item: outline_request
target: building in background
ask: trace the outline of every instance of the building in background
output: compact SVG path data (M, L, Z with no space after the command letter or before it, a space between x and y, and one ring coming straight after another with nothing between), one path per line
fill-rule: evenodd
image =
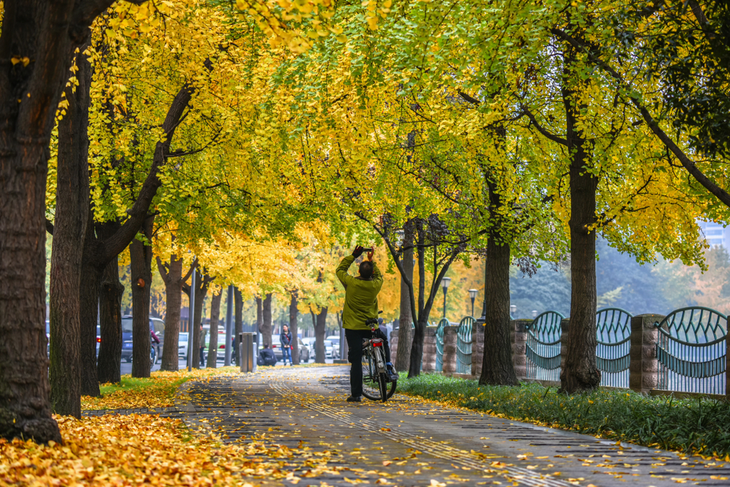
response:
M722 224L712 222L700 221L699 224L708 243L711 247L715 247L719 246L724 247L728 247L728 243L730 243L730 227L725 228Z

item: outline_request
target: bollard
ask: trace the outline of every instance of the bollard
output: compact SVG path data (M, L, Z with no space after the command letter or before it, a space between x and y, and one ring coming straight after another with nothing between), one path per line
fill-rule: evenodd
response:
M239 353L241 358L240 365L240 372L255 372L257 364L256 362L257 354L255 337L255 333L241 333L239 343Z

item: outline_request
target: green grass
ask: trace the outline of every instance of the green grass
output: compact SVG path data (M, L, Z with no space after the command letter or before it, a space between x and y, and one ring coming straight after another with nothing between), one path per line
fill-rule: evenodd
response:
M498 386L479 386L477 381L451 378L436 374L424 374L414 379L401 378L398 384L398 391L434 400L447 401L463 407L526 422L531 422L592 435L654 447L684 452L730 458L730 403L708 398L679 399L665 396L652 397L624 390L602 390L570 396L558 393L556 388L547 388L537 384L524 384L520 387Z
M183 383L190 379L190 377L182 377L176 380L162 383L155 378L134 378L129 375L123 375L120 383L114 383L104 384L100 386L101 395L104 396L120 391L140 391L144 389L153 389L158 390L162 389L173 392Z

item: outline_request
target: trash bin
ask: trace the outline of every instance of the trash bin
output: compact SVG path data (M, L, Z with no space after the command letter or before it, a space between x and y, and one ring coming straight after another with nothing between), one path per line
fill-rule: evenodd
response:
M241 357L240 366L240 372L255 372L257 364L256 362L257 356L257 350L255 333L241 333L239 343L239 356Z

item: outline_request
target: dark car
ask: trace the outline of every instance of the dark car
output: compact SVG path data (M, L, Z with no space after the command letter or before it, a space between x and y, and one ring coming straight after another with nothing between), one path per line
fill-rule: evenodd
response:
M159 340L159 344L155 343L151 335L151 348L150 355L152 364L156 363L161 357L162 347L164 336L164 322L158 318L150 318L149 322L150 332L155 334ZM122 332L123 336L122 353L122 359L128 363L132 362L133 350L133 337L132 333L133 327L133 317L128 315L122 317Z

